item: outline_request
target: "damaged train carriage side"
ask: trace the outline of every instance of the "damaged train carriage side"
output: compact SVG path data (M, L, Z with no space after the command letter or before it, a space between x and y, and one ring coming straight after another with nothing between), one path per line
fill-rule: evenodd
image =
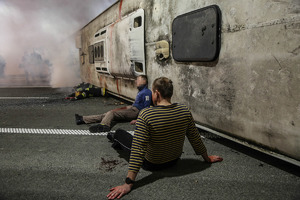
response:
M208 127L233 137L239 138L274 151L298 161L300 160L300 67L299 56L300 26L300 1L277 1L273 0L235 1L231 0L224 2L213 0L190 1L174 0L158 0L154 1L140 0L122 0L117 2L89 23L78 32L77 45L81 62L81 75L82 81L89 82L100 87L106 87L111 93L133 100L137 91L134 85L134 78L140 74L147 74L150 83L159 76L166 76L173 80L175 89L173 101L183 103L189 106L197 124Z

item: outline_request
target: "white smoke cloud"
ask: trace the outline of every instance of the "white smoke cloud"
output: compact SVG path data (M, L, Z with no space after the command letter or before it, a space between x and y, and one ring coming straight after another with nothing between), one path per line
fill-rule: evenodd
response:
M51 76L51 68L52 64L48 60L43 58L43 54L39 50L35 50L32 52L25 52L25 54L22 58L21 65L20 63L19 68L24 69L27 82L28 85L40 85L38 84L45 85L49 85Z
M6 63L3 57L0 55L0 77L3 77L4 75L4 71L6 64Z
M79 73L78 49L75 50L74 33L116 1L117 0L53 0L49 1L43 0L0 0L0 54L3 58L5 63L5 74L24 74L29 71L30 66L27 69L22 61L23 56L34 54L38 51L44 61L48 61L51 68L50 72L51 76L51 84L56 87L63 86L72 86L80 82Z

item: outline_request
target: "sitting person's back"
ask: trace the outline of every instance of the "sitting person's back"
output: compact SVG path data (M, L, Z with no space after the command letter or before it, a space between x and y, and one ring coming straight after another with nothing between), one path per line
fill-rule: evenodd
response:
M143 161L139 158L141 154L140 149L146 149L142 153L145 153L145 159L154 164L160 164L172 161L178 159L181 155L185 136L187 136L195 151L199 155L200 155L207 151L195 126L193 118L189 110L185 105L175 103L167 106L157 106L144 109L140 114L136 125L135 134L132 146L130 169L134 171L138 170ZM134 151L139 147L137 153Z
M127 143L126 140L130 140L129 144L132 144L126 149L131 149L128 174L124 184L110 189L111 192L106 196L110 199L119 198L131 191L137 175L141 167L148 170L155 170L164 169L175 164L181 155L185 136L187 136L196 153L197 154L202 156L205 161L210 163L222 161L223 159L218 156L208 156L207 151L202 142L201 137L196 128L195 123L191 114L187 107L183 105L171 103L171 98L173 94L173 85L171 80L165 77L161 77L154 80L152 87L152 100L155 107L146 108L141 111L137 120L135 132L133 138L126 136L124 141L121 141L122 137L122 134L115 134L114 140L122 146Z

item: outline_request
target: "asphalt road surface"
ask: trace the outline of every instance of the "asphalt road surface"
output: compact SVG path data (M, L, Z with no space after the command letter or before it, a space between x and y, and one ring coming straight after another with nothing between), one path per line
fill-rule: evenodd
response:
M119 99L108 97L93 98L77 101L64 100L71 89L33 88L0 88L0 200L23 199L45 200L50 199L105 199L111 187L123 184L127 174L128 158L126 154L114 150L106 137L106 133L90 134L88 130L89 125L76 125L74 119L74 113L86 115L102 113L114 108L128 105ZM221 138L201 132L205 136L204 141L210 155L219 155L224 158L223 162L210 165L194 153L188 141L186 141L181 159L174 168L157 172L149 172L142 169L138 175L137 181L131 193L121 199L145 200L170 199L174 200L189 199L269 199L300 199L300 171L298 167L292 165ZM127 122L116 125L111 131L121 128L132 132L135 128Z

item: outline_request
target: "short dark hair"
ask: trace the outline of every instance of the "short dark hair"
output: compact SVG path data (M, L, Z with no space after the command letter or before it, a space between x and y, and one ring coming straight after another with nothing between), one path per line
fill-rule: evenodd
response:
M173 94L173 87L172 80L169 79L165 77L161 77L156 79L155 79L153 83L152 88L153 91L158 90L163 98L168 99L166 98L171 98Z
M145 80L147 86L148 84L148 79L146 75L140 75L137 77L141 77L144 81Z

